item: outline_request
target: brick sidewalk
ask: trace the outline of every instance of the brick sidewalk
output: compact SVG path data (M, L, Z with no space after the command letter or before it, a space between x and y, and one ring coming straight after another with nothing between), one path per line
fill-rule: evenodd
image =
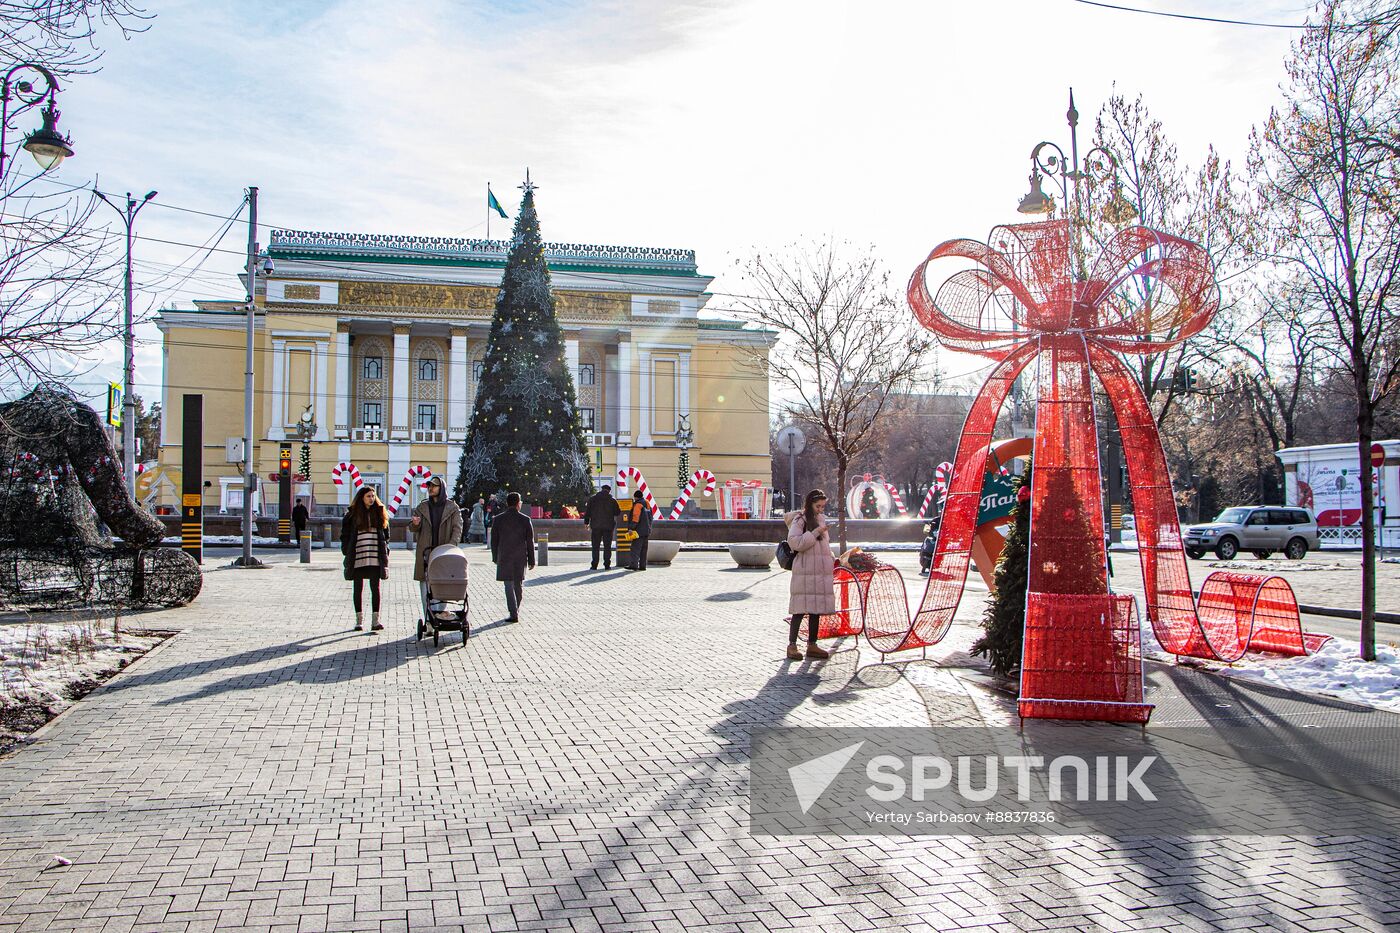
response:
M588 573L583 555L558 555L530 581L518 625L493 625L505 603L480 549L471 552L475 634L464 651L450 634L439 650L411 639L417 601L406 552L395 551L382 637L355 636L337 553L261 571L212 570L196 605L139 619L185 632L54 723L35 743L0 762L0 929L191 930L220 927L264 930L889 928L991 929L1381 929L1400 922L1400 847L1363 838L1195 837L1124 841L1100 837L905 838L751 837L747 828L747 740L752 727L777 723L844 726L1006 723L1015 719L1010 701L933 662L967 644L966 628L928 662L874 665L868 652L844 651L821 667L782 661L786 576L734 570L725 555L683 554L673 567L637 575ZM45 871L55 854L75 864ZM961 615L977 617L974 593Z

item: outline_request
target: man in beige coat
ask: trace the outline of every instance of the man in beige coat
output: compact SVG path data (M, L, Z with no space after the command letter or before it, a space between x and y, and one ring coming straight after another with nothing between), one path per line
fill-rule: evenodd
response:
M426 579L426 567L425 556L435 547L446 544L457 545L461 540L463 528L463 519L458 505L445 495L443 483L440 477L434 475L427 483L428 496L415 507L411 519L411 525L416 537L414 580L421 582Z
M783 518L788 528L788 543L794 554L790 582L788 659L801 660L805 655L797 648L797 638L804 613L808 618L808 641L805 657L809 659L826 659L830 654L817 645L820 615L835 613L834 576L834 559L831 551L829 528L822 512L828 499L823 491L816 489L806 495L803 510L786 513Z

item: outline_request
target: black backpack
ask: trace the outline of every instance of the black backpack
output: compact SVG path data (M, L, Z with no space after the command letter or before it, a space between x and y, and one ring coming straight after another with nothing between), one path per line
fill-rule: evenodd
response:
M792 569L795 553L786 539L783 539L777 544L775 554L777 562L782 570L789 571Z

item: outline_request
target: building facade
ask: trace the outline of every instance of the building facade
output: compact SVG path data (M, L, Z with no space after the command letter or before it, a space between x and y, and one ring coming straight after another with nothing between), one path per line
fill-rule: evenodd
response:
M294 469L306 436L312 472L296 493L311 496L321 511L348 503L350 486L333 484L332 471L338 463L354 463L363 479L391 497L410 468L419 464L455 483L457 461L471 416L508 244L503 241L317 233L274 229L267 251L274 271L258 277L255 320L255 469L264 482L276 469L281 445L292 445ZM712 278L698 273L693 251L546 243L561 328L598 483L610 482L623 466L641 469L659 503L675 497L679 433L687 423L693 433L689 461L726 479L771 481L767 379L751 366L754 350L766 358L773 336L733 321L702 317ZM161 473L148 501L161 507L178 504L182 395L204 393L205 513L240 512L242 491L237 440L243 435L246 310L241 302L201 301L192 309L159 312L164 355ZM255 497L254 506L265 515L276 509L275 494L268 492L268 509Z

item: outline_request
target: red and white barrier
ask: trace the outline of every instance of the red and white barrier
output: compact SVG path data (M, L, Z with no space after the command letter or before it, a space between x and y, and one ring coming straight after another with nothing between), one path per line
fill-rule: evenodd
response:
M635 480L636 489L642 492L644 500L649 507L654 518L660 518L660 510L656 503L642 474L637 468L629 466L619 470L617 474L618 485L620 490L627 485L630 481Z
M434 474L430 469L422 465L413 465L405 473L396 492L387 507L390 515L394 515L402 501L405 494L413 483L415 477L421 477L419 483L420 487L425 486Z
M712 472L702 469L697 469L692 475L673 508L669 516L669 520L677 520L683 512L686 505L690 499L698 482L703 479L705 483L703 494L709 496L713 495L716 484L716 478Z
M898 511L899 515L907 517L907 509L896 486L889 483L884 483L884 489L891 495L895 509Z

